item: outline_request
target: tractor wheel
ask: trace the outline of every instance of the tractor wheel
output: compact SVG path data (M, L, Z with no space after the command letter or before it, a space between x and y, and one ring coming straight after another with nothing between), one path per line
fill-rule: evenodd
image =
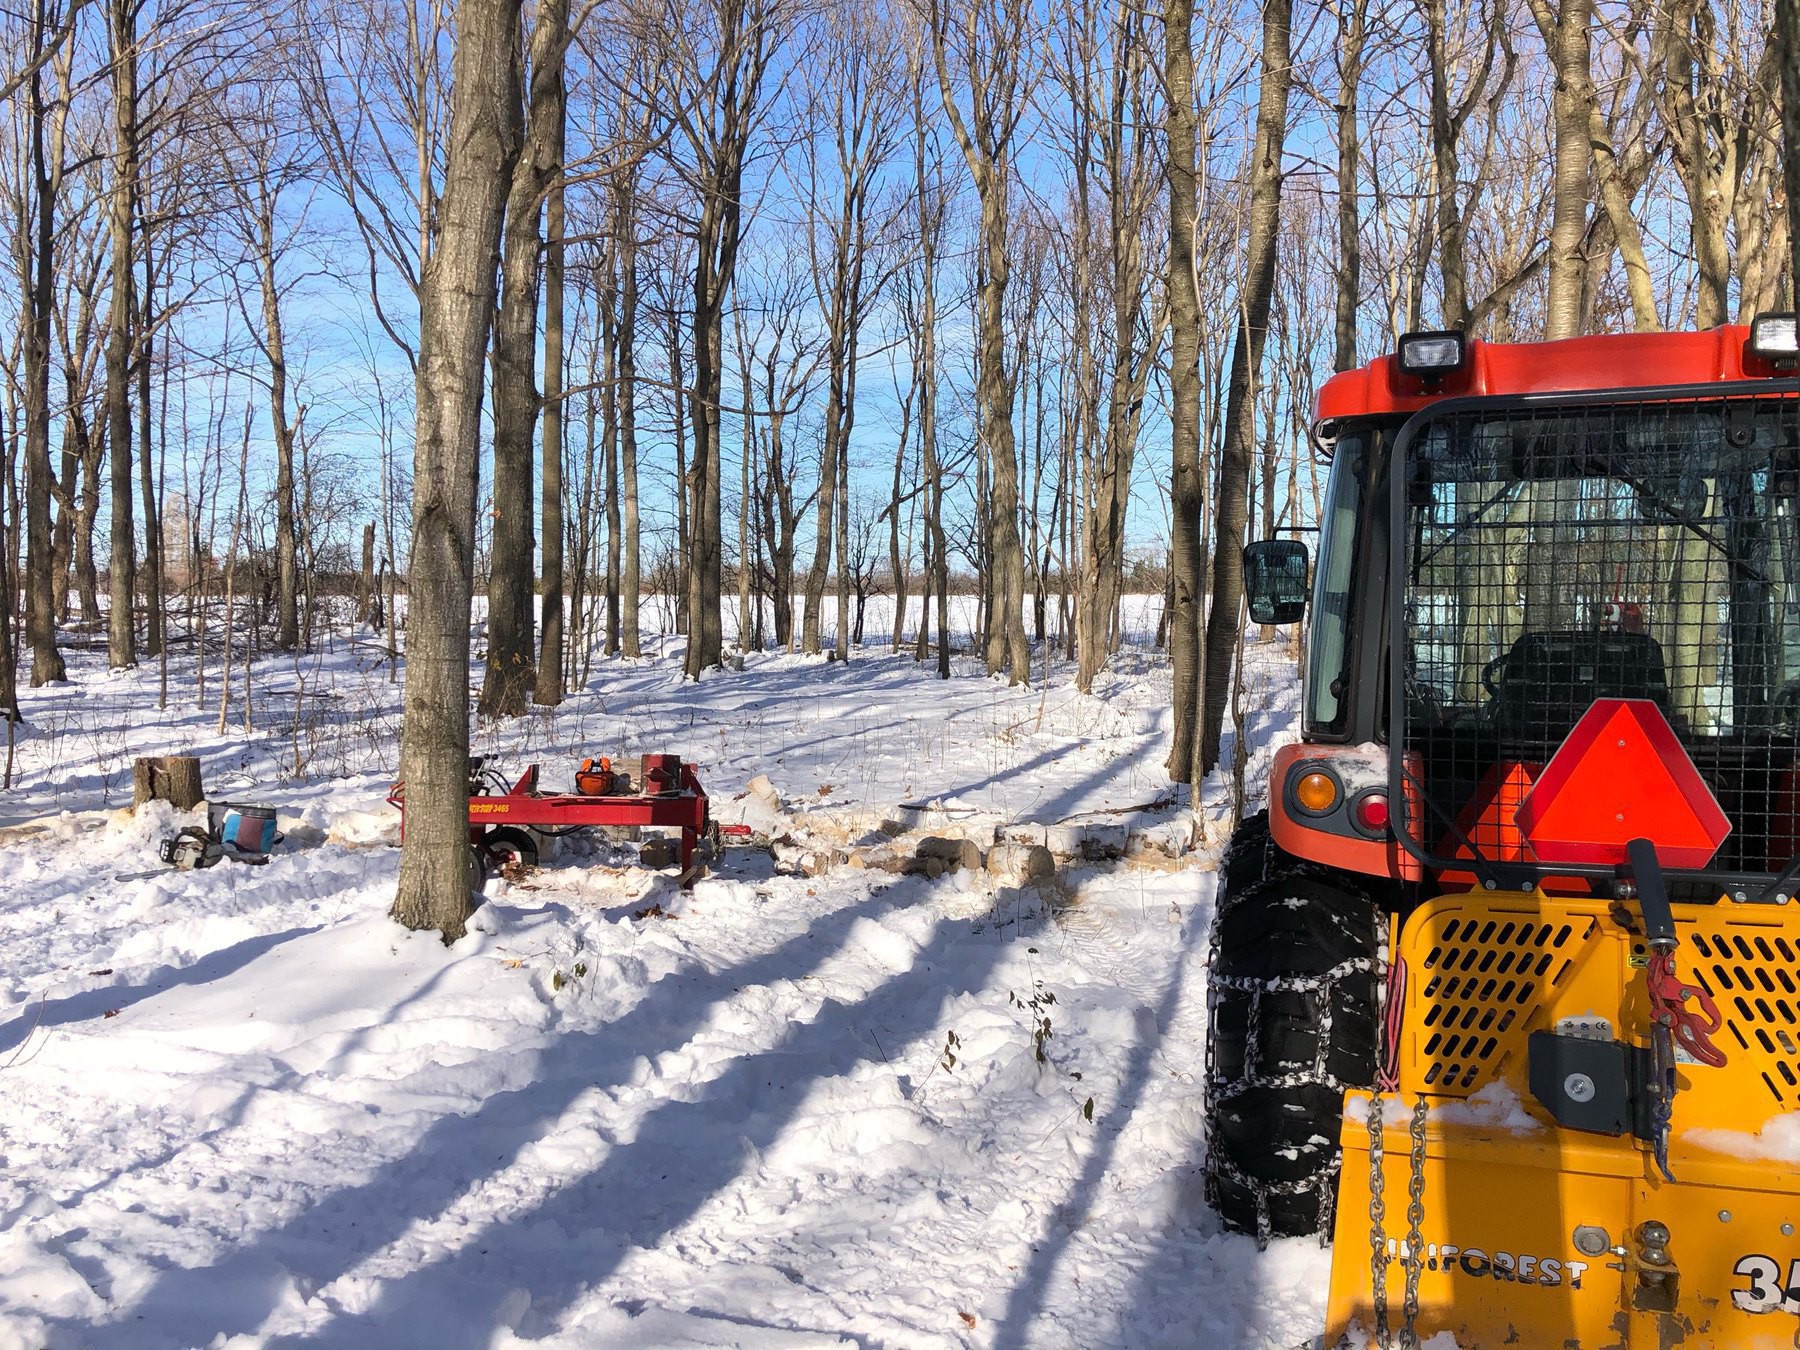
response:
M488 876L488 857L482 845L477 843L471 845L470 851L469 884L470 891L477 896L484 894Z
M1245 817L1234 831L1222 854L1219 871L1218 909L1220 913L1258 884L1277 876L1317 878L1334 881L1339 875L1327 867L1299 858L1282 848L1273 838L1268 811L1264 809Z
M1372 1086L1376 1072L1377 1002L1376 904L1348 879L1279 871L1236 895L1222 895L1213 927L1209 971L1209 1019L1205 1097L1207 1198L1228 1229L1253 1234L1261 1244L1274 1236L1301 1236L1329 1230L1333 1218L1343 1091Z
M519 869L536 868L540 855L536 841L528 831L517 827L503 826L491 830L483 837L482 848L486 855L489 868L494 871L502 871L511 865Z
M1267 809L1246 816L1236 828L1224 850L1219 867L1219 899L1221 908L1246 893L1250 888L1298 861L1274 844Z

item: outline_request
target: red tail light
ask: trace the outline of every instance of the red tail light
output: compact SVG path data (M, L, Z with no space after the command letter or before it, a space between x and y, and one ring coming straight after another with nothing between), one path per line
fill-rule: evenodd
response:
M1389 799L1384 792L1370 791L1357 798L1351 808L1353 818L1358 828L1371 835L1380 835L1386 832L1390 823Z

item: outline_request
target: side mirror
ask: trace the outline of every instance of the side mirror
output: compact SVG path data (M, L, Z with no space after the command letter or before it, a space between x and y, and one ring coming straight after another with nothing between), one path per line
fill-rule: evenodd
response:
M1250 544L1243 551L1244 586L1251 621L1260 624L1293 624L1303 616L1306 605L1309 559L1306 545L1296 540L1266 540Z

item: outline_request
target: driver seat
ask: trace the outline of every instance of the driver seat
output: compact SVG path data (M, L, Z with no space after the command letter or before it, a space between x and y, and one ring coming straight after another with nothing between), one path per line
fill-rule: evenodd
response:
M1662 646L1645 633L1601 633L1577 630L1522 633L1504 659L1496 681L1494 709L1497 732L1504 747L1549 752L1562 742L1595 700L1605 698L1649 699L1668 715L1671 703Z

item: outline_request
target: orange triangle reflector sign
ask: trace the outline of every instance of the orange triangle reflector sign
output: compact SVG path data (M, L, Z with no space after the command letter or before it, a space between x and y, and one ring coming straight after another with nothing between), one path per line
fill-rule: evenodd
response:
M1604 699L1595 701L1567 736L1517 810L1515 821L1539 862L1612 865L1626 861L1626 844L1639 837L1651 841L1663 867L1700 868L1709 863L1731 831L1731 825L1657 704L1647 699Z

